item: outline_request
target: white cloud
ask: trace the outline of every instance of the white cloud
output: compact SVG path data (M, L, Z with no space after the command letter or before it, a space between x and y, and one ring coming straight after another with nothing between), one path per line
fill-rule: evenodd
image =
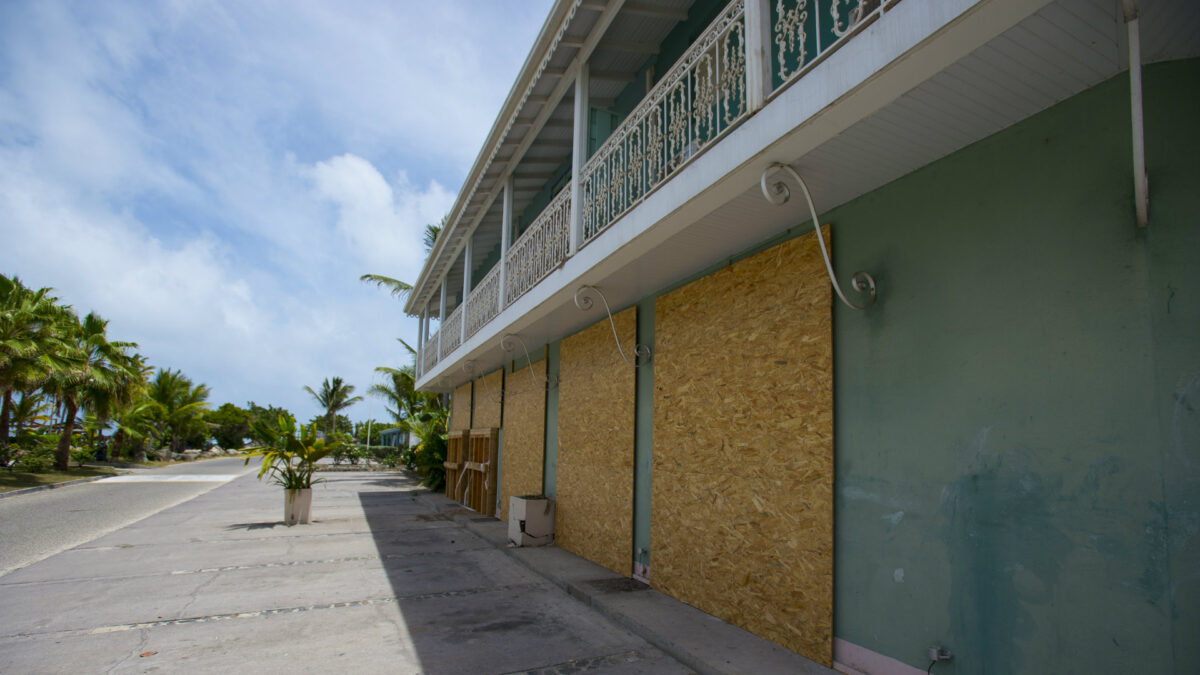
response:
M415 279L423 262L424 255L422 236L425 224L438 222L451 206L455 197L433 180L424 190L410 183L406 172L400 172L395 190L369 162L354 155L346 154L315 165L311 173L318 195L337 204L339 213L337 221L338 228L362 263L372 270L385 270L381 274L406 279Z
M402 317L399 302L356 279L367 271L413 281L423 260L422 229L445 214L549 8L549 1L312 4L186 0L160 4L28 0L0 3L0 273L18 275L33 285L54 287L81 311L95 310L109 319L113 337L136 341L154 365L179 369L213 387L215 402L276 402L307 418L316 411L300 388L339 374L366 390L373 366L408 360L393 337L414 335L415 320ZM352 411L357 418L368 414L365 403Z

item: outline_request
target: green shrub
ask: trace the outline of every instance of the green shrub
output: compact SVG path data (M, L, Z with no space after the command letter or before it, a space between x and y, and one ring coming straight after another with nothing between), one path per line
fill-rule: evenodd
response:
M26 448L24 452L17 460L15 466L15 470L27 473L39 473L49 471L54 466L54 447L39 443L30 448Z
M94 458L94 453L86 448L79 448L72 446L70 449L70 458L77 468L82 466L85 462L90 461Z
M445 469L444 465L447 455L447 436L443 432L427 438L419 447L415 454L416 471L423 476L422 485L435 492L441 491L445 485Z

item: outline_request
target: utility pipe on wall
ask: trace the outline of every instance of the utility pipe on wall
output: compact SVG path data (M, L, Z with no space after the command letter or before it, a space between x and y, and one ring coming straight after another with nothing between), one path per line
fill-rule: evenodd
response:
M1140 228L1148 227L1148 180L1145 163L1143 100L1142 95L1142 66L1140 50L1139 17L1139 9L1135 0L1122 0L1122 7L1128 35L1132 131L1133 169L1137 223Z

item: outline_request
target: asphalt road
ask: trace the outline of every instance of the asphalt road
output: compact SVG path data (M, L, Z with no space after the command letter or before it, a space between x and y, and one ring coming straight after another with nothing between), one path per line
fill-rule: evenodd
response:
M241 457L229 457L174 465L158 469L138 470L131 475L141 482L124 482L107 479L0 499L0 576L63 551L90 541L205 493L227 482L223 477L240 475L256 470L256 466L246 467Z

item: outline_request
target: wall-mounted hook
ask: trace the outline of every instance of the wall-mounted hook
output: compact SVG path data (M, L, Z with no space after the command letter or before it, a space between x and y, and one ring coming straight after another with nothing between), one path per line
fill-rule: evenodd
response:
M501 402L503 398L503 394L502 390L497 396L492 394L487 383L487 378L481 375L478 377L475 373L475 366L476 364L474 360L469 360L463 363L462 368L463 372L469 376L473 380L477 377L483 383L484 395L488 400L497 403Z
M864 305L860 306L848 300L842 290L834 272L822 231L816 208L806 183L790 165L782 163L773 163L763 171L760 181L762 191L765 198L774 205L781 205L787 202L791 195L791 191L783 181L779 180L768 186L768 176L777 171L783 171L789 174L798 184L807 203L828 274L835 291L843 303L856 310L863 310L873 305L876 299L876 284L874 278L866 271L856 271L851 278L851 286L856 292L868 294L869 298Z
M604 294L598 287L584 285L575 292L574 301L577 307L582 310L589 310L594 304L593 296L598 297L603 304L608 317L616 345L621 358L628 364L634 367L639 367L644 364L651 354L650 346L643 344L635 344L634 355L636 360L632 361L625 355L616 330L612 312Z
M514 339L519 342L525 354L527 361L527 368L531 378L536 386L549 387L549 378L540 380L533 372L533 363L529 351L522 338L517 334L507 334L502 337L500 344L502 350L506 352L511 352L515 351Z

